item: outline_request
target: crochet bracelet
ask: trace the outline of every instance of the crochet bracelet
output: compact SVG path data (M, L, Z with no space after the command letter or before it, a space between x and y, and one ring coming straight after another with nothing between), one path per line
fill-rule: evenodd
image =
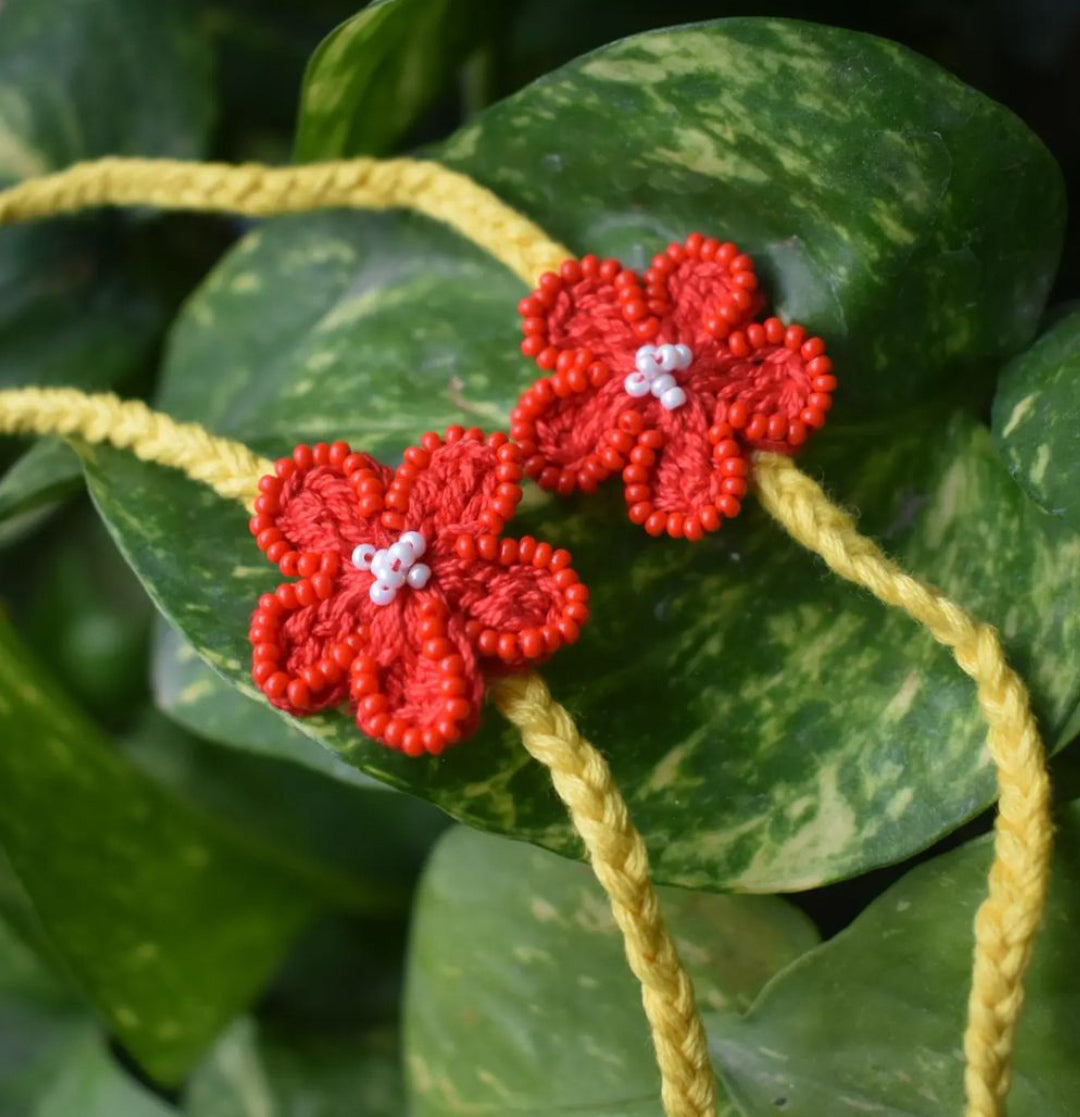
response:
M1041 743L1024 685L1007 664L996 631L899 568L786 456L824 423L835 382L823 342L774 318L755 322L763 307L751 261L731 246L695 234L658 256L642 278L613 261L578 259L470 178L427 161L364 159L282 168L109 158L17 185L0 194L0 224L43 218L101 205L136 205L266 216L330 207L408 208L445 223L498 259L534 291L521 302L525 352L547 373L522 395L508 437L458 429L424 436L394 472L341 443L300 448L275 465L243 446L130 401L63 388L0 391L0 430L107 443L184 474L250 509L257 544L291 581L259 601L252 623L253 677L272 703L297 715L349 699L364 732L408 754L438 753L466 736L478 717L487 675L499 710L518 728L528 753L547 767L614 910L651 1027L667 1117L716 1117L715 1077L690 983L657 906L644 846L604 760L530 667L576 638L589 598L566 553L536 540L499 537L518 502L523 474L556 493L589 492L616 471L622 474L630 518L649 532L695 541L736 513L749 490L788 533L838 574L924 626L974 681L998 778L999 800L988 892L976 915L973 971L964 1044L966 1117L1001 1117L1026 970L1047 891L1051 838L1049 786ZM404 628L415 635L402 668L379 657Z

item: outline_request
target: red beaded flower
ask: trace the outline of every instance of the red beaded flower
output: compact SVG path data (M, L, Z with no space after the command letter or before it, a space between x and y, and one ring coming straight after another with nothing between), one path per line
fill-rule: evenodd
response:
M428 432L395 472L340 442L301 447L276 463L276 476L263 477L250 526L259 546L290 580L259 600L250 631L255 682L272 703L298 717L348 701L363 732L406 755L438 754L476 728L484 693L483 670L521 670L575 641L588 614L588 591L571 567L571 554L530 538L499 538L521 497L520 450L503 435L451 427L443 438Z
M764 306L752 260L734 246L695 233L655 258L643 278L614 261L587 256L541 278L538 288L519 305L526 335L521 350L552 375L539 379L523 394L512 416L511 436L522 449L525 472L543 487L564 494L589 491L621 469L630 518L651 533L698 539L738 513L749 482L748 452L754 448L790 453L803 444L812 430L823 426L836 383L823 341L774 317L753 322Z

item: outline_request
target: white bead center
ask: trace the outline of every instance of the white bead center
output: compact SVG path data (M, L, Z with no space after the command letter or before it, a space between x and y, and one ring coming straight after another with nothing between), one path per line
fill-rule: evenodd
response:
M387 605L395 599L399 588L406 585L418 590L426 585L431 575L431 567L415 561L426 552L426 541L420 532L410 531L402 534L396 542L387 548L377 550L370 544L360 544L354 550L351 557L353 565L359 569L372 572L375 579L369 590L370 600L377 605Z
M673 410L685 404L687 398L684 390L678 384L672 372L689 368L693 358L692 350L686 345L665 344L660 346L644 345L638 349L635 356L636 371L628 375L624 382L625 391L633 397L640 398L650 394L657 398L665 409Z

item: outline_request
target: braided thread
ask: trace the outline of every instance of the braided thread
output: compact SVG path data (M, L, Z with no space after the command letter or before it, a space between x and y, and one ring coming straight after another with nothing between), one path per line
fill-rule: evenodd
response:
M444 223L499 260L529 285L573 254L549 239L543 231L470 178L432 162L408 159L380 160L365 158L277 168L254 164L235 166L172 160L111 157L79 164L50 175L26 181L0 193L0 224L42 218L105 205L144 206L266 216L337 207L373 209L408 208Z
M178 469L197 482L207 485L222 497L241 501L250 511L258 494L258 481L264 474L273 472L273 464L255 455L245 445L214 436L196 423L180 423L138 401L123 401L111 393L87 394L72 388L28 388L0 391L0 433L28 433L78 438L91 443L108 443L120 449L131 451L139 459Z
M1023 1002L1023 981L1048 889L1052 835L1049 784L1042 745L1024 684L1007 663L995 629L977 622L938 591L925 587L887 558L873 542L859 534L851 517L831 503L820 487L785 457L764 452L755 457L755 478L761 503L797 542L818 554L837 574L866 589L885 604L900 608L952 651L958 665L976 684L979 705L988 724L987 748L998 770L999 800L988 892L976 915L974 963L965 1037L967 1117L1001 1117L1010 1081L1010 1060L1015 1030Z
M576 830L583 839L594 873L606 892L624 938L628 963L642 986L643 1004L650 1024L662 1081L662 1098L667 1117L714 1117L716 1110L715 1080L709 1060L707 1043L690 980L665 925L651 881L645 844L630 820L628 810L603 756L581 736L569 713L552 698L543 680L537 675L502 678L495 685L495 700L502 713L519 729L527 752L548 768L557 794L567 807Z

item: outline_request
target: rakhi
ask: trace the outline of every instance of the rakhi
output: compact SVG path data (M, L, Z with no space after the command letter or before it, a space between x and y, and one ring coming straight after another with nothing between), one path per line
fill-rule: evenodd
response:
M988 892L976 915L973 971L964 1044L967 1117L1000 1117L1008 1087L1012 1046L1023 998L1023 982L1048 885L1051 829L1044 753L1023 682L1008 665L995 630L899 568L785 455L824 421L834 382L821 341L775 319L755 320L764 307L748 260L726 243L690 237L638 279L616 263L578 259L470 178L427 161L361 159L280 169L105 158L0 192L0 223L47 217L100 205L142 205L266 216L329 207L408 208L447 224L504 263L534 293L522 302L527 352L550 374L524 393L510 430L518 451L473 433L422 443L395 474L343 444L299 449L278 468L239 445L130 401L68 389L22 389L0 392L0 432L50 434L109 444L184 474L250 509L258 544L293 582L257 606L252 625L253 671L270 700L299 714L348 697L362 726L391 747L436 753L465 735L478 714L486 670L500 711L519 728L525 749L547 767L612 906L651 1026L667 1117L716 1117L715 1080L690 981L659 912L644 846L604 760L529 667L573 638L588 609L568 558L546 544L498 537L513 508L519 467L556 492L589 491L620 470L631 516L651 532L695 539L730 517L750 489L785 530L838 574L924 626L975 683L1000 792ZM421 495L424 471L455 446L488 455L478 503L468 497L445 518ZM539 587L540 605L507 616L496 584L501 577ZM405 617L409 635L399 646L381 631L393 616Z

